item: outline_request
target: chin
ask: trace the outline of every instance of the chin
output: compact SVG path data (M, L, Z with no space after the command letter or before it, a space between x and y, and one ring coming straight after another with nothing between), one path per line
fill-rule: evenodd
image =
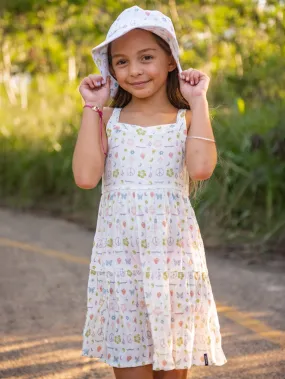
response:
M156 91L152 89L147 88L141 89L136 89L130 88L132 89L126 89L131 95L136 97L140 99L143 99L152 96Z
M146 98L154 94L156 91L153 90L153 88L149 88L149 85L143 88L134 88L134 87L127 84L128 85L121 85L120 83L120 87L122 88L133 96L134 96L141 99Z
M133 91L132 90L131 95L139 99L142 99L150 97L153 95L153 92L149 92L151 91L143 93L138 91Z

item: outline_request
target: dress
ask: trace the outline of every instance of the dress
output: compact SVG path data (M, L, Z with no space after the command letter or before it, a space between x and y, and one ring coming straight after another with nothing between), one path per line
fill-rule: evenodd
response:
M153 370L168 370L189 368L193 365L224 365L227 361L222 348L219 319L208 273L203 243L193 208L189 200L189 180L185 163L185 144L187 132L185 110L178 110L176 123L145 127L119 122L121 108L115 108L106 128L108 139L108 151L102 183L102 192L91 258L87 294L87 311L83 334L82 356L95 357L113 367L131 367L153 364Z

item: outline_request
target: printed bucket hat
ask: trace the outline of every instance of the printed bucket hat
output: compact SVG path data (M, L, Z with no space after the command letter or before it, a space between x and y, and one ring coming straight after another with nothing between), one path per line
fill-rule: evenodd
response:
M171 19L159 11L155 10L144 10L137 6L133 6L124 10L117 18L111 26L104 41L100 44L92 49L92 56L95 63L99 69L102 76L106 81L107 76L111 75L109 71L108 64L107 48L109 43L122 36L135 28L141 28L153 32L165 40L169 45L173 56L176 62L179 74L182 70L179 60L179 47L173 25ZM118 82L111 76L110 96L114 97L118 88Z

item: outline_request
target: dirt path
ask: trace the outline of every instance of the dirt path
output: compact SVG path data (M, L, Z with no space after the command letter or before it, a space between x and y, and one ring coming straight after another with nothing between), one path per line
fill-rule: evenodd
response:
M1 299L0 322L0 378L14 378L23 379L38 378L47 379L75 378L80 379L95 378L114 379L112 368L95 360L81 357L81 335L85 316L88 270L93 234L74 224L54 219L25 214L20 214L5 210L0 211L0 295ZM219 313L224 350L229 362L221 367L192 367L188 378L228 378L260 379L264 378L284 379L285 365L285 321L284 317L285 305L285 275L281 265L273 266L246 266L241 263L216 257L213 253L207 253L207 261L212 285Z

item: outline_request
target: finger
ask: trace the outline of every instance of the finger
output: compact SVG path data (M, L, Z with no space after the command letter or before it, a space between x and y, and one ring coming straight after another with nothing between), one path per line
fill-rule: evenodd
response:
M199 79L200 75L199 72L195 72L193 76L193 80L195 85L197 85L199 83Z
M199 74L196 78L195 76L195 84L198 84L201 78L201 77Z
M89 87L90 86L89 79L90 78L86 77L82 80L81 84L82 86Z
M104 78L100 75L95 74L91 74L87 76L93 80L94 79L97 81L102 79Z
M108 75L106 80L106 84L107 88L109 88L111 84L111 77L112 76Z
M101 87L102 85L102 77L95 76L97 77L93 77L92 80L93 83L96 88Z
M106 81L104 78L102 81L102 85L106 86L104 87L109 87L110 83L110 79L109 74L106 78Z
M102 80L103 80L102 76L96 75L91 75L93 74L89 75L89 77L91 80L95 88L96 87L100 87L102 84Z
M192 71L190 72L188 78L189 76L189 83L192 84L193 84L193 72L195 71Z
M200 71L199 70L196 77L195 75L195 80L197 85L201 80L205 80L206 78L206 81L210 79L209 78L207 75Z
M191 84L193 84L192 79L193 81L193 76L195 72L195 69L191 68L188 70L187 69L188 75L188 82Z
M191 77L191 71L187 70L185 73L185 81L189 82Z
M96 86L99 87L103 86L105 84L103 83L104 79L102 78L101 78L97 79L97 81L95 83Z
M197 85L199 83L201 76L199 71L198 71L194 73L193 78L193 85Z
M188 74L188 70L185 70L180 73L180 78L184 80L185 80Z
M188 73L189 73L194 70L194 68L190 68L186 70L184 71Z
M187 79L187 81L191 82L192 78L193 80L194 78L195 73L199 72L195 69L191 68L187 70L186 71L186 75L185 75Z
M87 77L86 80L86 82L90 88L95 88L95 84L94 86L92 79L89 77Z
M95 88L101 87L102 83L101 85L101 82L99 78L93 78L92 81L94 85Z

